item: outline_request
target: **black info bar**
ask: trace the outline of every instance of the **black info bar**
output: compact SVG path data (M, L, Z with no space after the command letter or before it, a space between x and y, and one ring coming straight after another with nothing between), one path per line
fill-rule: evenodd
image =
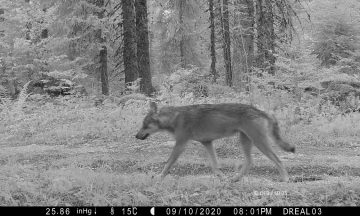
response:
M229 216L233 215L256 216L265 216L270 215L279 216L284 215L284 216L331 215L352 215L357 212L360 213L360 207L324 207L320 206L318 207L314 206L280 207L271 206L265 207L252 207L224 206L213 207L185 206L170 206L166 207L150 206L141 206L137 207L133 206L125 206L121 207L117 206L97 206L99 207L91 206L85 206L69 207L63 206L39 207L41 206L33 207L4 207L0 207L0 215L26 215L49 216L93 216L97 215L102 216L131 216L150 215L148 216L156 215L173 216L177 215L196 216Z

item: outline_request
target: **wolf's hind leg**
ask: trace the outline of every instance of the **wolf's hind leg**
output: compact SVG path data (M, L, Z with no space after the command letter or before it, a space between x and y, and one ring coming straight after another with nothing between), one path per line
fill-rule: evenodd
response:
M244 163L240 171L240 172L231 180L235 182L241 180L243 176L245 176L249 171L252 165L252 159L251 154L252 146L252 142L249 138L244 132L240 132L240 136L239 134L240 139L240 143L242 147L244 153L245 159Z
M281 175L281 180L285 182L289 180L289 178L288 174L279 158L276 155L273 150L271 146L271 142L275 142L271 135L271 131L269 130L268 123L269 125L268 120L264 119L254 119L256 120L252 120L251 124L248 124L246 128L244 128L244 132L250 137L253 142L254 145L265 155L272 161L274 162Z

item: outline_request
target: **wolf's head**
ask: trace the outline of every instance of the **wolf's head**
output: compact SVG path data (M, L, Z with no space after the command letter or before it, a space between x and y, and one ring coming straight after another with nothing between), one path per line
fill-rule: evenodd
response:
M157 107L156 103L152 102L150 104L150 110L144 119L142 127L135 137L138 139L142 140L146 139L149 135L158 132L160 129L160 123L158 119L157 108Z
M159 131L166 130L172 132L175 124L176 119L179 113L171 110L172 109L167 108L163 108L159 111L158 111L156 103L152 102L150 104L150 110L144 119L142 127L136 135L135 137L138 139L142 140L146 139L149 135L153 134Z

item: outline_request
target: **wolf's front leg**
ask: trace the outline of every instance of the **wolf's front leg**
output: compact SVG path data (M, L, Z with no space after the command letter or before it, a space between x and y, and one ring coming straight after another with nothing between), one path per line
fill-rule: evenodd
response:
M210 141L206 141L208 142L202 142L202 143L206 149L208 153L211 163L212 170L216 176L217 176L221 179L226 179L225 175L220 171L217 159L216 152L214 148L213 143Z
M161 173L161 179L163 179L167 174L172 165L174 164L180 155L184 150L186 145L187 140L181 140L177 141L168 160L166 165Z

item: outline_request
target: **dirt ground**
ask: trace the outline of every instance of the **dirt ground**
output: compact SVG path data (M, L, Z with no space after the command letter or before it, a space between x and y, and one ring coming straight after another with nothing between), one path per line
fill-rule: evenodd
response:
M123 139L115 140L110 143L99 140L95 142L81 145L36 145L38 144L12 146L2 145L0 153L0 205L327 205L360 205L360 146L343 146L321 147L306 143L297 146L296 154L286 153L275 147L277 153L291 176L290 182L280 182L280 176L273 163L257 150L253 151L254 163L249 175L241 181L234 183L226 179L220 180L212 174L205 150L199 143L193 142L189 143L185 152L171 170L169 175L161 182L158 177L171 151L173 142L161 136L156 136L142 142L130 136ZM235 139L227 138L216 142L216 148L222 170L228 178L236 174L235 165L242 162L243 157Z

